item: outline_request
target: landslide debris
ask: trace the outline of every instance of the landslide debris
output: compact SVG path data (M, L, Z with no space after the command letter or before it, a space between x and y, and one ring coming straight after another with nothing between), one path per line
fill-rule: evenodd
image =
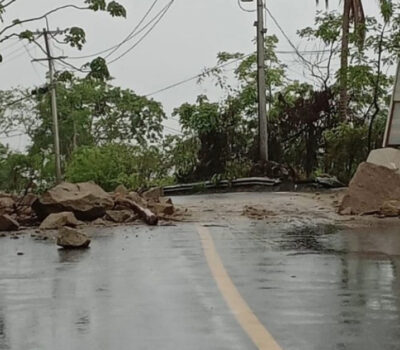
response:
M160 219L165 220L181 220L182 211L176 209L170 198L163 197L163 188L152 188L143 193L131 192L120 184L113 193L107 193L99 186L90 182L73 184L64 182L47 191L41 196L29 194L19 197L0 192L0 231L16 231L22 226L39 226L40 231L60 229L64 227L77 227L85 224L94 225L110 226L118 224L129 223L141 220L150 225L156 225Z

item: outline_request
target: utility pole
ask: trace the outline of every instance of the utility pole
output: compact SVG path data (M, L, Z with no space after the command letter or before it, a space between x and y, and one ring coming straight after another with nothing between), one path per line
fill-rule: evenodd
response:
M266 88L265 59L265 36L266 30L264 26L264 0L257 0L257 22L254 24L257 28L257 54L258 76L258 105L259 127L259 154L261 162L268 162L268 136L267 113Z
M54 78L54 69L53 62L55 59L64 58L62 57L56 58L52 56L49 40L49 34L54 33L44 29L42 33L36 33L44 36L47 58L43 59L36 59L33 61L41 61L45 60L48 61L49 69L50 90L51 94L51 107L53 123L54 149L55 160L56 176L56 183L58 184L62 182L61 163L59 133L57 108L56 89ZM55 31L54 34L59 34L59 31Z

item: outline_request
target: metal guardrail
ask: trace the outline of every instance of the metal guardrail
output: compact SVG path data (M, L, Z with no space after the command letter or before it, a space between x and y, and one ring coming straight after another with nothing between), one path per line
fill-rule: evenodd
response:
M203 189L213 189L234 187L249 186L263 186L270 187L278 185L283 182L279 179L273 179L266 177L251 177L249 178L243 178L232 180L233 181L224 180L217 182L207 181L184 184L175 185L171 186L167 186L163 189L165 194L171 194L179 192L193 191Z

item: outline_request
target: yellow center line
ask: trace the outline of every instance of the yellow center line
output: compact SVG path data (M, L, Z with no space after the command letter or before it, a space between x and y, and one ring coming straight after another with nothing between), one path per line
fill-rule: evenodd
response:
M196 225L196 228L200 236L205 256L212 274L217 284L220 291L229 307L235 316L241 326L258 349L265 350L282 350L282 349L252 311L237 289L227 272L217 251L212 237L208 229L200 225Z

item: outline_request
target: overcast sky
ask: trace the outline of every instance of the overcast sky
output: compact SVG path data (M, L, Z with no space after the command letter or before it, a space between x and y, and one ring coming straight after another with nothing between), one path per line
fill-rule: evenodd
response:
M216 62L216 54L221 51L250 53L255 50L254 42L255 30L253 26L255 14L241 11L236 0L175 0L169 11L146 39L127 55L110 66L111 75L115 78L113 84L129 88L140 94L147 94L200 73L206 67L213 67ZM87 34L87 43L82 52L64 47L64 53L54 47L54 55L77 56L89 54L109 48L124 39L140 20L154 0L118 0L126 7L128 14L127 19L113 18L105 14L68 10L50 17L51 28L78 26L84 27ZM4 62L0 66L0 89L7 89L18 86L27 87L43 84L47 68L37 63L31 63L31 58L22 43L15 40L0 44L0 51L4 57ZM296 34L296 30L313 24L317 8L314 0L267 0L267 5L294 43L300 44ZM194 81L156 95L154 99L161 101L167 113L184 102L193 102L198 94L206 94L217 101L221 93L209 83L198 85ZM18 0L7 12L5 16L6 21L16 18L22 19L39 15L50 9L67 3L82 4L84 0ZM268 19L268 34L276 34L280 39L279 50L291 50L290 46L270 19ZM302 78L301 69L294 64L295 56L283 55L279 57L289 65L291 74L298 79ZM378 15L377 1L367 0L364 5L368 15ZM43 57L42 53L32 45L26 45L30 55L39 58ZM116 57L130 47L136 40L129 42L114 54L112 58ZM20 148L24 142L17 138L8 140L13 147ZM159 0L154 15L171 0ZM44 28L45 22L35 24L28 29L39 29ZM170 119L166 123L169 127L178 128L177 122ZM330 9L339 9L339 0L333 0ZM82 65L86 60L70 60L74 65ZM255 8L255 2L242 4L249 9ZM320 5L320 10L325 8Z

